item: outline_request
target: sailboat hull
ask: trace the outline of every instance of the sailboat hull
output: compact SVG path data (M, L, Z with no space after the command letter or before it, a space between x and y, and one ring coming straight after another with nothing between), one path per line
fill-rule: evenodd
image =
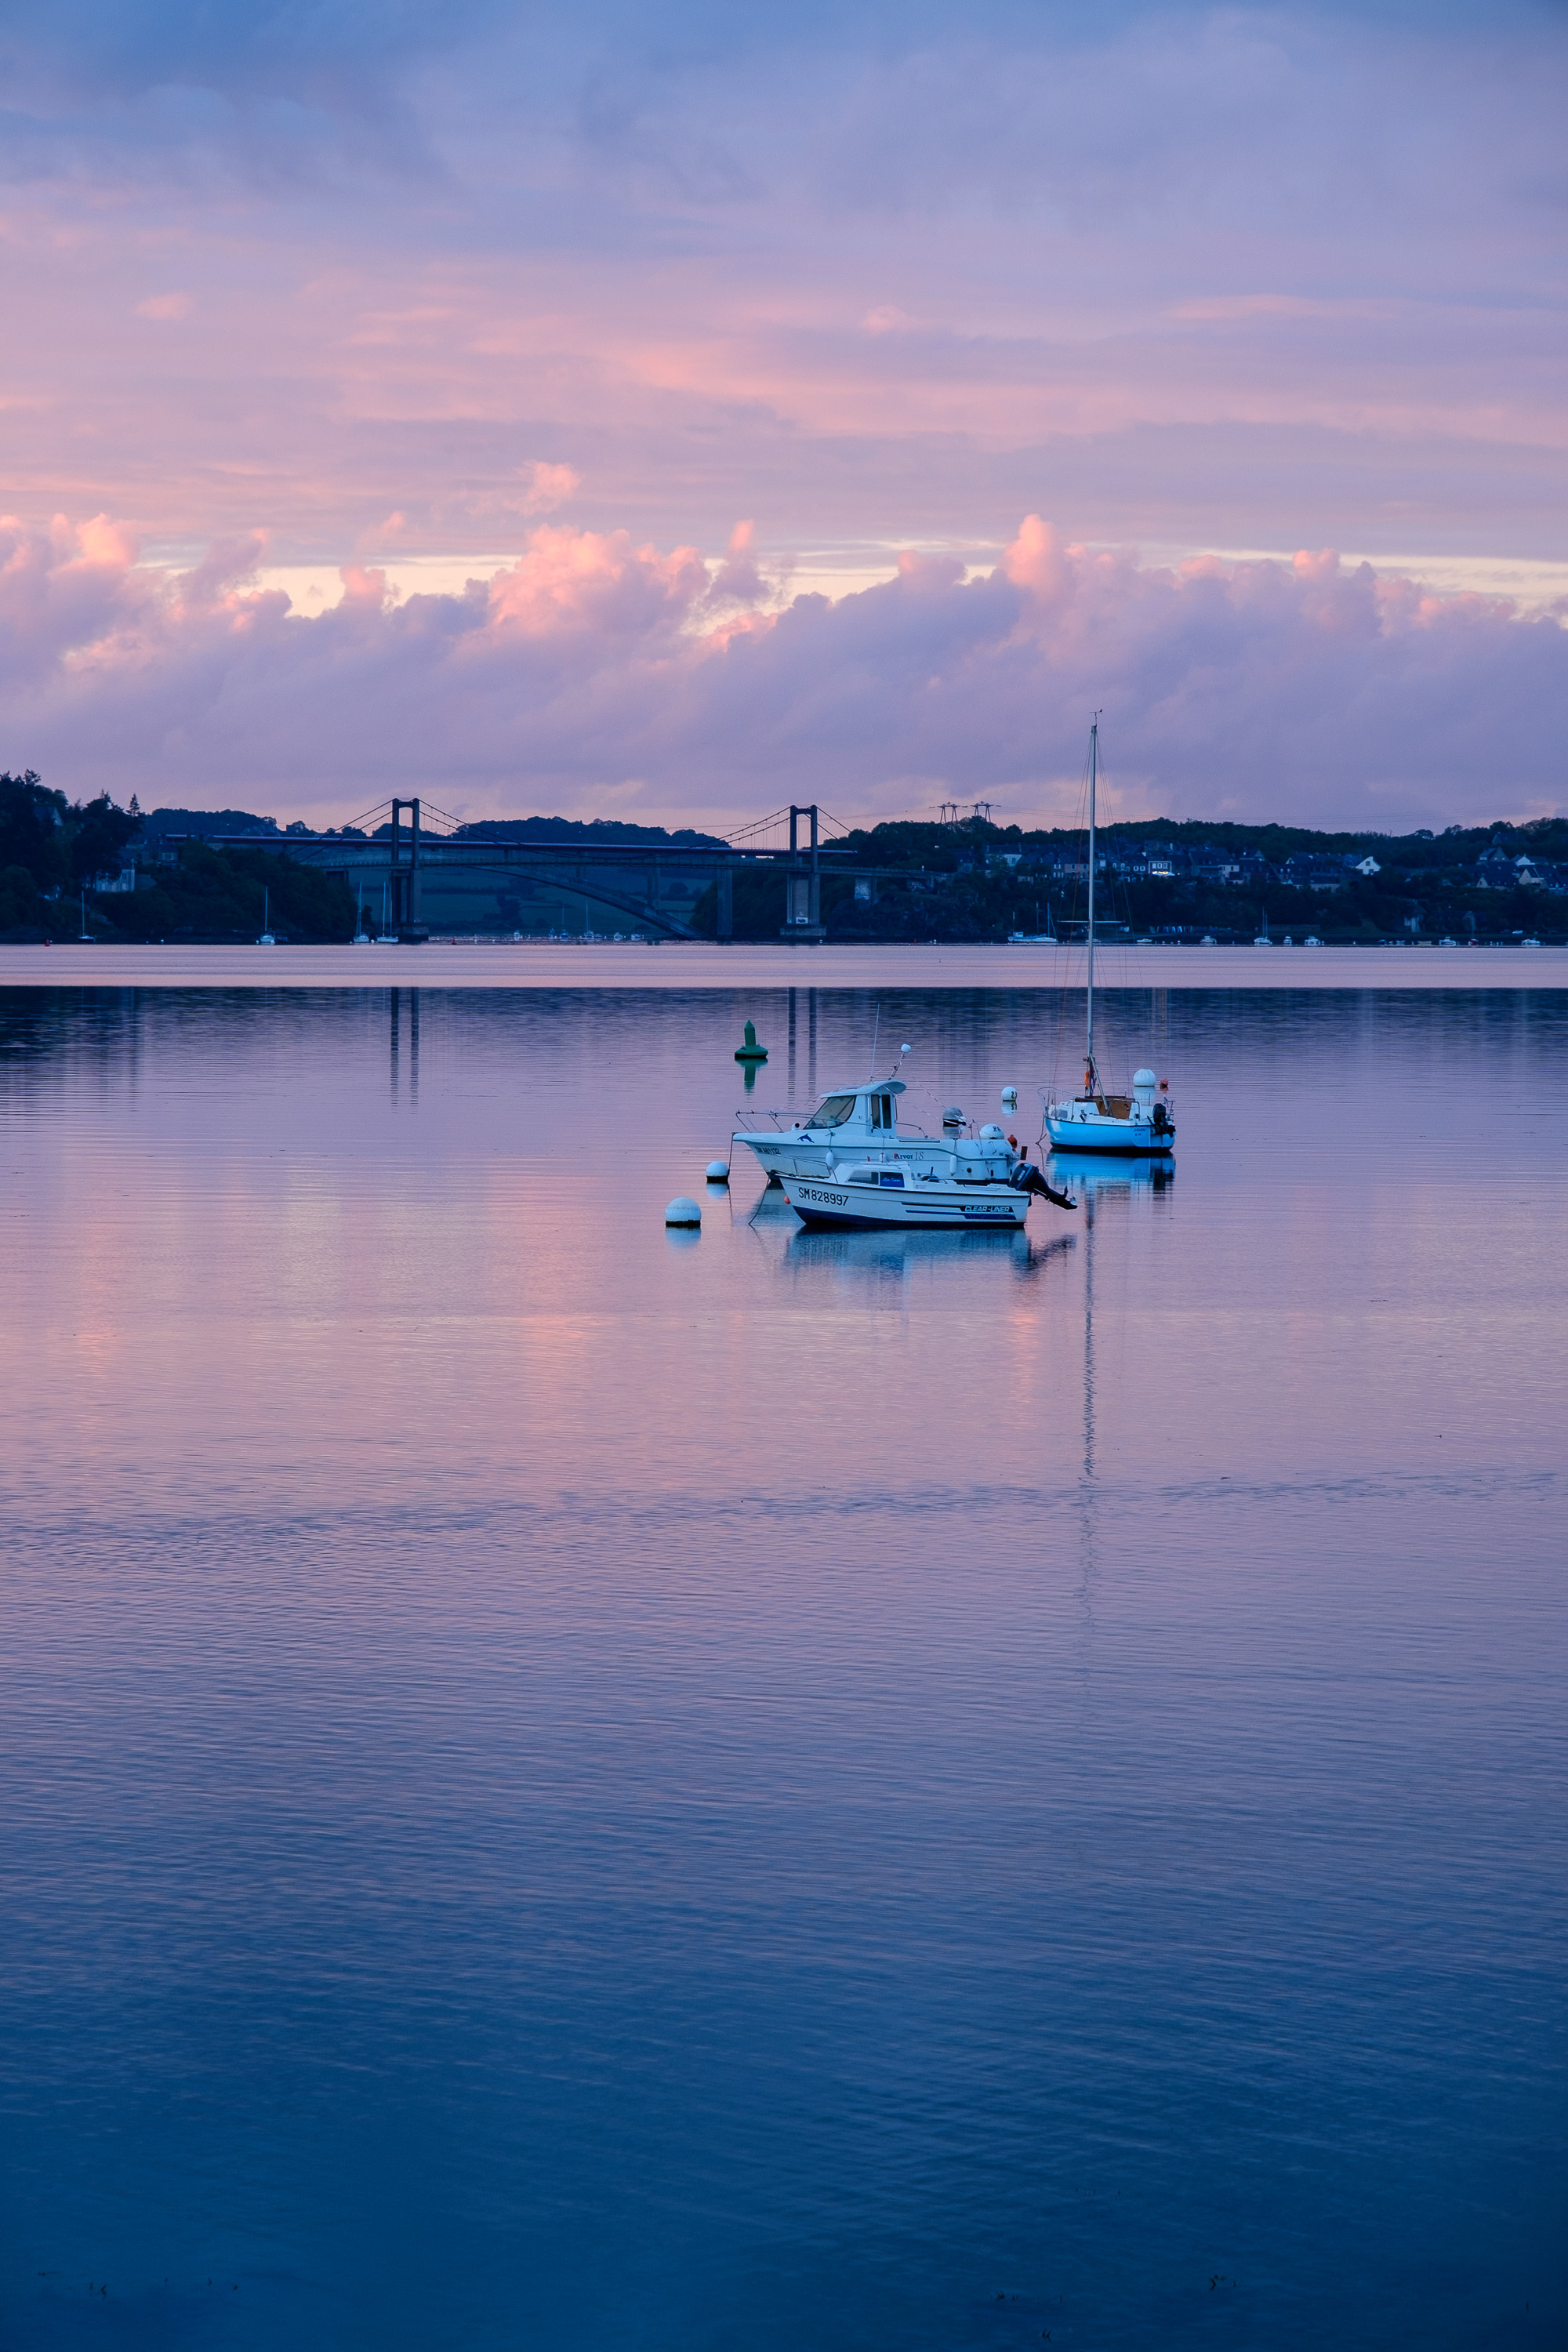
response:
M1073 1152L1094 1152L1131 1157L1163 1158L1173 1155L1175 1137L1173 1125L1157 1130L1147 1118L1120 1118L1103 1114L1092 1100L1047 1108L1045 1123L1053 1149Z

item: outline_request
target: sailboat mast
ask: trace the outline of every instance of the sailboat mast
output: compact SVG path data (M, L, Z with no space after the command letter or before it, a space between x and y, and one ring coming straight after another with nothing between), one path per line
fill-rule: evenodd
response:
M1086 1060L1092 1082L1094 1066L1093 1048L1095 929L1097 753L1098 719L1091 722L1089 807L1089 845Z

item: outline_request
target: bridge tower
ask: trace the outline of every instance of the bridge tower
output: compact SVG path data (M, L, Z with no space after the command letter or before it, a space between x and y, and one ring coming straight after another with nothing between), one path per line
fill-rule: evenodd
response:
M798 806L792 804L789 813L789 865L786 870L785 923L780 937L790 943L819 943L826 938L820 912L819 814L818 805ZM797 843L797 819L809 818L809 850L803 854Z
M407 801L394 798L391 803L390 881L390 909L392 925L401 943L426 943L429 935L421 919L420 889L420 800L416 798ZM410 812L409 847L405 864L402 857L399 820L405 808Z

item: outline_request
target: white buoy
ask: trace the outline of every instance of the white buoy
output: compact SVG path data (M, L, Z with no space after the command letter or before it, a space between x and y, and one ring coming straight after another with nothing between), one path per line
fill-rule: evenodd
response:
M1016 1107L1018 1097L1016 1087L1009 1086L1003 1089L1001 1099L1004 1107L1010 1109Z
M730 1168L727 1162L720 1160L713 1160L709 1163L706 1170L706 1181L711 1184L727 1184L730 1179Z
M667 1226L689 1228L700 1227L701 1213L696 1201L687 1196L677 1196L667 1206L665 1221Z

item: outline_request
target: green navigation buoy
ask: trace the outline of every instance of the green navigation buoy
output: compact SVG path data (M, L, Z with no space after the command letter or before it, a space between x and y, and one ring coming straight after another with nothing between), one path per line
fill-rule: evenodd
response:
M744 1024L744 1042L732 1057L737 1063L745 1066L759 1066L768 1060L767 1049L758 1045L752 1022L749 1020Z

